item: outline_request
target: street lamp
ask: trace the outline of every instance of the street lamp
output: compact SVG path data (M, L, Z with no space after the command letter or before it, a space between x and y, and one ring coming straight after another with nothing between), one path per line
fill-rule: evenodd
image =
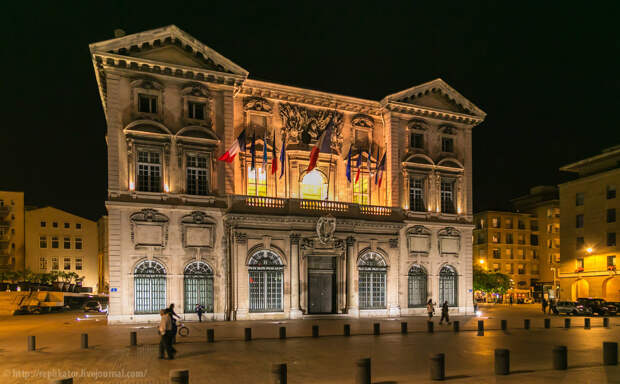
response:
M593 249L592 247L588 247L586 250L586 251L588 254L592 254L593 250Z
M484 259L480 259L479 262L480 264L484 264L485 263Z

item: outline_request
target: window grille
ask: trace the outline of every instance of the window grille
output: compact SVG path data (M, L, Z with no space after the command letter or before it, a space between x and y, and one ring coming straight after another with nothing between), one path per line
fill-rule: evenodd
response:
M184 313L195 313L195 305L198 304L202 305L207 313L212 313L214 308L213 275L212 269L205 262L197 261L187 265L184 271Z
M188 155L186 158L186 193L194 195L208 195L208 161L206 156L202 155Z
M143 151L138 151L138 161L137 165L138 171L138 183L137 187L138 191L151 192L161 192L161 157L159 152Z
M440 270L439 277L439 305L443 305L444 301L448 301L448 306L452 307L456 307L458 302L457 279L457 275L456 271L453 267L449 266L445 266Z
M249 262L249 275L250 309L251 312L274 312L283 311L283 267L282 262L279 256L273 252L268 250L261 250L253 254Z
M414 264L410 269L408 275L408 308L425 307L427 300L427 274L423 267Z
M424 201L424 179L419 177L412 177L410 184L410 209L413 211L422 212L426 212Z
M444 213L455 213L454 200L454 182L450 180L442 179L441 184L441 211Z
M360 309L382 309L386 307L386 301L385 297L386 287L386 276L387 266L385 261L382 256L374 252L369 252L360 257L358 266L359 272L359 305Z
M135 314L142 314L159 313L160 310L166 308L166 272L163 266L157 261L147 260L140 263L136 268L134 274L135 296Z

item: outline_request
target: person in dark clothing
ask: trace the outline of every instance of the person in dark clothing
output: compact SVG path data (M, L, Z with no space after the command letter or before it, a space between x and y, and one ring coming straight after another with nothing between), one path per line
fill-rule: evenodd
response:
M544 297L542 300L542 312L545 313L546 313L547 304L549 303L547 301Z
M168 309L168 313L170 316L172 324L172 344L176 344L176 337L178 329L177 324L176 318L181 319L180 316L177 315L174 310L174 303L171 303Z
M431 321L434 313L434 307L431 299L430 298L427 304L427 309L428 317L429 321Z
M199 320L199 322L202 322L202 315L204 311L204 307L202 305L198 304L195 305L195 310L198 316Z
M513 296L511 296L513 295L509 296L509 305L512 306L513 302Z
M441 308L442 312L440 322L441 325L444 319L445 319L448 325L449 323L450 325L449 315L449 311L448 302L446 301L445 300Z
M159 356L160 360L165 358L165 353L167 353L169 361L173 359L176 351L172 346L172 328L171 317L167 310L161 309L160 314L161 318L159 328L159 332L161 336L159 347Z

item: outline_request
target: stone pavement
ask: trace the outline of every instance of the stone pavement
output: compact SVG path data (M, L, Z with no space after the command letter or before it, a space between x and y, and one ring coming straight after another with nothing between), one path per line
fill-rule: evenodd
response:
M620 382L620 368L602 366L602 341L620 341L620 318L611 318L611 328L602 328L602 318L592 318L592 330L583 330L583 318L572 318L573 329L562 329L563 318L552 318L552 329L543 329L543 314L535 307L516 307L511 309L499 306L482 308L486 329L484 336L477 336L475 330L478 318L461 318L463 332L454 333L450 326L435 324L435 333L427 334L425 318L366 320L326 320L197 323L190 324L190 337L178 339L178 360L168 361L157 360L158 337L153 326L107 326L104 319L77 321L78 313L0 318L0 383L47 383L58 376L75 376L74 383L166 383L171 369L189 369L191 383L270 383L270 370L273 363L287 363L289 383L354 383L355 361L365 357L372 357L373 382L421 383L429 381L429 354L446 353L446 374L452 383L514 383L518 382L587 383ZM511 376L499 377L493 376L493 357L495 347L511 349ZM567 345L569 353L569 371L552 371L551 350L556 345ZM37 335L37 352L26 352L28 333ZM207 327L215 329L216 344L205 344L205 335ZM80 350L80 335L83 331L89 334L89 350ZM138 331L138 347L128 347L130 330ZM252 326L254 339L250 342L242 341L245 326ZM287 326L288 340L277 340L278 326ZM380 322L383 335L371 335L373 322ZM351 324L352 337L341 336L344 323ZM401 321L408 321L410 334L399 334ZM319 325L321 338L310 338L312 325ZM506 332L499 330L499 320L508 319L510 329ZM532 319L532 329L525 331L522 327L524 317Z

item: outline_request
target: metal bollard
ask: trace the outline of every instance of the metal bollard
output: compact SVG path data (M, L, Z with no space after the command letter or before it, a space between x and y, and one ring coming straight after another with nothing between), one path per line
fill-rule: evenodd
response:
M508 375L510 371L510 351L507 349L495 349L495 375Z
M133 331L131 332L130 333L130 346L137 346L137 332Z
M344 324L344 336L351 336L351 333L350 324Z
M501 320L501 329L502 331L506 331L507 329L507 320Z
M73 384L73 378L67 378L63 379L58 379L51 382L53 384Z
M279 338L281 339L285 339L287 338L286 333L286 327L280 327L279 330Z
M313 325L312 328L312 337L314 338L318 338L319 336L319 326L317 325Z
M433 333L434 331L434 323L431 321L427 321L427 329L428 333Z
M206 332L207 338L207 342L210 343L214 343L214 329L207 329L207 334Z
M441 353L435 355L431 355L430 360L430 376L431 380L445 380L445 354Z
M544 328L549 330L550 326L551 319L545 318L544 321Z
M570 328L571 326L571 319L569 318L565 318L564 321L564 328Z
M454 332L459 332L460 330L460 321L454 321L453 324L453 328Z
M478 320L478 330L477 335L480 336L484 336L484 321L482 320Z
M373 326L373 334L376 335L380 335L380 323L374 323Z
M365 358L357 361L356 365L357 367L355 381L356 384L371 384L371 358Z
M251 341L252 339L252 329L250 328L245 328L245 341Z
M553 350L553 368L556 370L566 370L568 366L567 363L567 347L565 346L556 346Z
M189 370L171 370L169 376L169 382L172 384L189 384Z
M35 351L36 349L36 337L34 336L28 336L28 351Z
M83 333L82 335L81 333L81 348L84 349L88 349L88 335L87 333Z
M603 365L618 365L618 342L603 342Z
M607 317L606 316L603 320L603 325L605 328L609 328L610 326L609 318Z
M401 334L408 334L408 323L406 322L401 322Z
M281 364L274 364L272 367L272 375L273 381L271 381L275 384L286 384L287 382L287 365L283 363Z
M528 319L524 319L524 329L529 330L530 328L530 320Z
M585 318L584 321L584 329L591 329L591 325L590 318Z

